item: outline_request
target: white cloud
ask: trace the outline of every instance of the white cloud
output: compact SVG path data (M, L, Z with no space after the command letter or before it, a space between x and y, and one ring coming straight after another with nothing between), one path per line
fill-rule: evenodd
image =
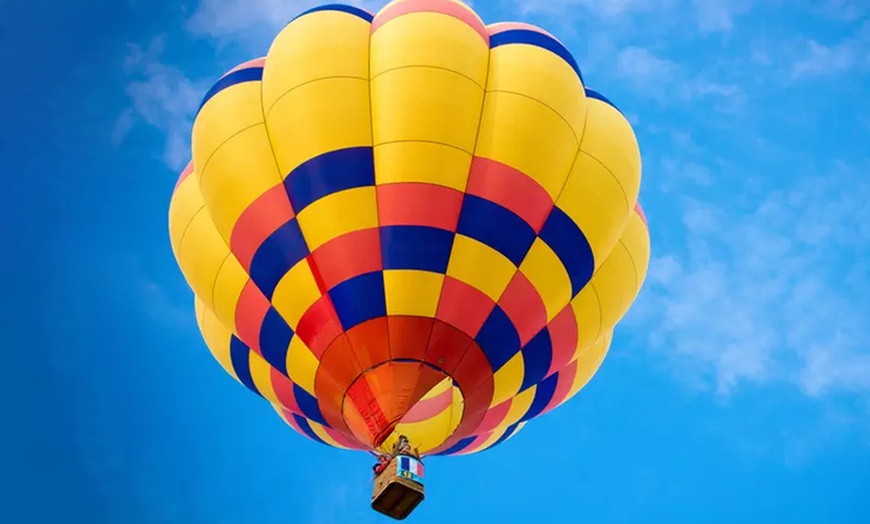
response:
M799 78L829 76L859 68L864 69L870 68L870 22L866 22L851 36L836 43L825 44L813 39L803 39L799 41L797 55L791 66L791 78Z
M662 0L654 2L647 0L612 0L608 1L592 0L513 0L514 7L522 16L536 15L555 19L566 25L580 17L587 16L604 22L621 24L628 28L627 21L633 17L644 17L643 23L648 24L676 26L682 28L693 27L704 34L730 31L733 27L735 18L749 10L750 4L748 0ZM683 22L688 19L692 25Z
M651 98L663 104L678 101L686 101L714 97L720 102L714 107L721 110L732 110L742 108L746 100L746 95L742 88L734 84L722 83L699 76L693 76L683 67L671 60L658 56L649 49L637 46L630 46L621 50L616 56L615 69L616 75L629 83L638 94Z
M164 132L166 137L162 157L168 167L177 170L183 169L190 157L189 138L194 113L207 87L207 83L191 81L180 69L165 64L160 60L165 46L163 39L157 38L146 48L136 45L131 45L129 54L124 63L124 68L132 79L124 89L130 100L136 118ZM118 120L112 137L117 143L121 143L134 123L133 113L125 111Z
M706 34L710 33L727 32L733 28L736 17L749 11L750 5L749 1L735 0L691 0L692 6L694 7L699 28L701 32Z
M788 382L812 397L835 391L848 391L870 396L870 307L865 298L870 291L870 274L867 260L870 243L870 198L869 165L860 169L839 165L828 174L800 180L790 188L768 194L745 212L698 200L686 200L682 206L683 240L673 245L655 245L646 287L626 321L647 335L654 350L670 357L680 375L692 382L700 381L725 396L742 383Z
M318 0L200 0L199 5L188 21L187 27L192 33L220 39L230 37L246 39L254 35L244 35L249 29L261 25L269 31L275 32L286 24L294 17L307 9L325 3ZM385 4L387 0L346 0L345 3L366 9L374 13ZM274 35L270 33L267 40L273 39Z

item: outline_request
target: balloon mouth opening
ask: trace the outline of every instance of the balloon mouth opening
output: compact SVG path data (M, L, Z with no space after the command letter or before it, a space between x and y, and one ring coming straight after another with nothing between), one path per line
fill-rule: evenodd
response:
M464 398L461 391L453 379L444 371L424 362L394 361L386 362L368 370L357 377L348 389L342 403L342 416L348 428L357 440L373 451L388 452L400 434L407 436L420 453L436 448L450 437L459 425L464 409Z

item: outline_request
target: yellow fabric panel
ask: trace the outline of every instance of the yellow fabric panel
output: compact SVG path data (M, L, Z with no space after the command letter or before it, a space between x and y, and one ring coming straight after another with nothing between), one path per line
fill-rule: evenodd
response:
M412 270L384 270L384 278L386 309L387 315L407 315L433 318L436 313L445 275L426 271Z
M213 306L215 314L220 321L235 333L237 333L235 322L237 306L243 289L249 280L248 274L233 255L228 254L216 277L213 288Z
M214 308L213 295L214 283L218 273L225 260L229 255L229 249L217 230L206 209L202 209L191 221L181 243L178 255L178 263L189 285L209 309Z
M380 184L401 181L410 181L434 183L463 191L466 185L479 126L484 94L483 85L486 79L489 50L478 34L464 22L440 13L421 12L402 15L389 21L373 34L371 44L372 79L371 84L373 140L375 145L376 182Z
M602 164L581 150L578 155L564 188L556 203L558 207L568 214L583 232L593 251L596 269L601 265L615 245L629 219L631 209L619 181Z
M389 21L378 28L371 38L371 75L373 79L383 72L410 66L426 66L454 72L467 78L478 85L482 91L486 81L490 49L473 27L454 17L437 12L417 12L402 15Z
M191 146L194 163L198 172L202 172L216 150L225 142L240 131L263 122L263 114L261 102L261 83L254 81L239 83L220 91L205 104L196 117L192 128Z
M494 391L491 406L496 406L516 395L521 388L525 372L523 355L520 351L510 359L503 367L496 371L493 378L494 382Z
M595 286L601 304L602 322L602 330L610 331L628 310L637 295L638 287L636 280L636 272L633 260L622 242L615 247L608 258L594 276L591 285Z
M516 272L516 268L510 260L494 249L472 238L456 234L447 270L447 275L466 283L479 290L497 302Z
M367 83L369 76L369 53L370 23L355 16L335 11L323 11L309 14L295 20L289 24L276 36L268 52L263 75L263 103L267 114L271 111L277 100L298 87L313 82L320 79L345 77L363 80Z
M413 446L417 447L422 454L442 444L457 427L452 425L453 406L428 419L413 423L400 423L381 449L389 450L400 434L408 437Z
M280 98L267 114L267 128L282 177L286 177L302 163L327 152L353 147L372 146L372 135L369 96L369 83L367 79L347 78L330 78L302 85Z
M262 357L254 351L249 351L249 365L252 379L255 386L262 396L273 403L280 403L272 385L271 372L271 365Z
M490 56L491 64L490 68L488 90L493 91L503 91L521 94L539 101L560 115L570 126L577 141L583 134L586 110L586 98L583 94L583 86L575 71L564 59L541 47L529 45L498 46L492 50Z
M574 313L578 331L578 338L577 349L572 360L576 358L579 353L587 348L599 338L602 327L600 302L597 291L593 285L589 282L571 302L571 306Z
M319 289L307 259L302 259L291 268L279 281L274 291L271 302L274 307L289 326L295 331L302 316L322 295Z
M633 208L637 200L641 177L641 159L638 143L630 124L620 112L605 102L594 99L587 99L587 122L580 146L581 151L596 159L616 177L625 193L629 208Z
M581 354L577 361L577 371L575 377L574 383L568 394L562 404L578 393L591 379L600 367L606 355L609 350L612 338L612 333L607 333Z
M505 429L509 426L517 422L527 413L533 402L536 394L537 386L533 386L528 389L520 393L512 398L510 408L504 420L499 424L498 428Z
M637 211L633 211L629 222L622 236L621 241L624 245L632 258L636 271L637 293L640 290L647 274L650 258L650 238L648 228L641 218Z
M313 396L315 393L315 379L319 362L317 358L304 342L297 336L292 336L286 357L286 367L288 375L292 382Z
M204 204L199 187L198 176L194 171L182 181L172 194L169 206L169 230L171 246L175 257L178 258L181 241L186 230L194 216L203 209Z
M367 186L340 191L318 200L307 207L298 215L298 222L310 251L313 252L327 241L349 232L378 227L378 214L375 187Z
M554 111L541 103L521 95L498 91L499 86L492 83L488 85L475 155L498 161L519 170L537 181L555 199L569 172L577 151L577 141L570 126ZM525 74L522 70L513 74ZM496 76L492 81L498 81Z
M543 301L546 309L548 321L552 320L571 300L571 284L569 276L563 264L553 250L540 238L536 238L520 267L520 271L527 277L537 291Z
M217 228L223 238L229 243L234 225L245 209L266 191L282 182L282 178L277 169L265 125L260 124L240 132L229 139L219 147L200 174L200 181L202 194Z
M484 95L482 88L467 78L447 70L424 67L406 67L389 71L373 79L371 83L373 137L374 144L405 141L420 141L442 143L472 154L475 143Z
M208 309L200 298L195 296L195 303L196 315L199 328L207 347L213 356L225 371L237 381L239 380L233 368L230 353L230 347L231 333L229 329L219 321L212 311Z
M473 156L465 151L441 144L426 142L396 142L380 144L374 147L375 177L377 185L398 182L420 182L448 187L464 192L467 182ZM414 166L412 170L407 167Z

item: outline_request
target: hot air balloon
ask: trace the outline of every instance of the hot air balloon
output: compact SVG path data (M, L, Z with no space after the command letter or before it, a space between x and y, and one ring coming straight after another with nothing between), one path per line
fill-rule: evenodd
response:
M169 228L174 255L195 296L196 317L207 347L230 376L264 399L300 434L327 445L385 456L371 504L380 512L403 519L423 497L423 457L475 453L505 442L531 420L569 400L590 380L607 354L615 327L637 296L647 271L651 246L644 216L637 202L641 175L640 149L628 120L606 97L586 87L576 60L561 42L541 28L522 23L484 24L474 10L457 0L396 0L374 15L350 5L323 5L300 14L277 35L265 57L241 64L221 77L205 95L192 128L192 160L179 178L169 208Z

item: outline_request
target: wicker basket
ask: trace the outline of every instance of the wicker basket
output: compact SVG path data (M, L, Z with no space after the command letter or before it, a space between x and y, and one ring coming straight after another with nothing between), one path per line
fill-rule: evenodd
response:
M391 460L382 472L375 477L371 506L376 511L398 520L404 520L424 499L424 487L422 483L422 463L414 457L405 455L399 455Z

